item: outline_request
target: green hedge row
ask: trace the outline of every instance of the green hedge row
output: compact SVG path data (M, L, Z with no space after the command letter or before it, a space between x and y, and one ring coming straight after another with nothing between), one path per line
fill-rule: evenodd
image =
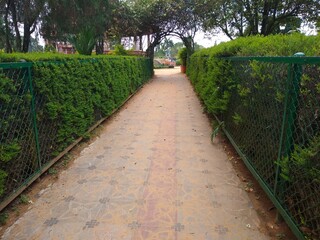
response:
M83 60L102 59L106 59L123 58L123 56L111 55L113 56L105 55L91 55L91 56L76 54L69 54L55 53L47 52L43 53L39 52L29 53L14 53L8 54L1 52L0 53L0 62L25 62L23 61L31 62L52 61L56 61L77 60ZM126 59L131 58L135 58L138 56L126 56Z
M19 68L3 69L0 62L0 194L0 201L20 187L28 178L38 171L40 165L44 166L78 138L85 135L86 131L99 120L110 115L119 106L133 93L151 78L153 71L150 60L146 58L107 56L90 58L77 55L73 56L58 54L15 54L11 55L0 54L1 62L20 61L33 62L31 71L33 86L37 128L40 151L40 164L36 152L36 146L34 133L33 114L30 107L32 97L28 77L27 68Z
M246 60L238 61L231 61L224 57L239 56L292 56L298 52L303 52L307 56L320 56L320 36L306 36L299 34L292 35L258 36L241 38L206 49L201 50L192 55L187 69L187 73L196 91L203 102L207 112L215 115L224 122L225 127L231 135L233 140L255 169L258 174L273 193L278 180L281 183L274 195L278 199L300 229L310 229L309 239L320 239L320 207L319 200L320 164L319 160L320 146L319 142L320 130L320 119L317 114L320 110L320 64L307 64L301 67L303 73L298 88L294 83L294 79L287 80L290 74L297 74L298 68L291 67L288 71L290 65L286 63L251 61ZM284 111L286 104L285 100L288 93L292 97L288 101L291 105ZM290 112L294 114L287 118L283 126L283 117ZM283 157L278 158L280 141L283 145L280 153ZM284 125L285 136L281 139L281 130ZM276 171L279 166L281 170L279 180ZM298 96L291 93L299 88ZM292 100L296 96L296 100Z
M209 113L218 113L225 110L230 96L229 89L235 84L233 80L233 70L228 61L217 58L220 57L243 56L292 56L298 52L303 52L307 56L320 56L320 35L316 36L307 36L300 34L294 34L290 35L275 35L266 37L260 36L255 36L243 38L239 38L233 41L222 43L216 46L198 51L191 56L190 63L187 70L187 73L201 99L203 100Z

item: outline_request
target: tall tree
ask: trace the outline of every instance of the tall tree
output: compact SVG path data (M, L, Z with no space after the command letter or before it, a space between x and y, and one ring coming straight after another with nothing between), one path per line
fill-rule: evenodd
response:
M34 33L38 25L44 9L45 4L45 0L8 0L0 2L2 10L4 8L4 18L6 38L6 51L11 53L12 48L17 51L28 52L29 46L30 44L31 34ZM12 33L15 38L13 42L10 37Z
M202 17L203 26L207 29L216 29L218 28L223 32L231 39L238 36L244 36L260 34L265 36L272 34L279 33L281 28L290 27L286 24L291 24L291 27L296 27L300 24L298 19L307 20L314 20L320 15L320 2L317 0L207 0L206 2L207 10L203 12Z
M87 0L76 0L72 1L66 0L48 0L47 13L43 20L42 35L48 40L53 42L60 41L71 41L76 46L78 51L83 54L91 54L93 48L96 43L98 43L98 50L102 51L101 46L103 43L104 34L108 27L111 8L110 10L109 0L91 0L89 4Z
M203 1L197 0L179 0L171 2L173 6L176 10L175 17L175 23L176 27L173 33L179 37L183 42L187 50L188 55L191 55L194 51L195 44L194 39L196 33L200 30L201 26L201 20L200 15L202 14L202 10L201 5Z

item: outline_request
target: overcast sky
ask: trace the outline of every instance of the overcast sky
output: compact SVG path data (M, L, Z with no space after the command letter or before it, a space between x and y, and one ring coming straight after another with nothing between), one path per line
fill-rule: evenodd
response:
M210 34L205 34L204 32L200 31L196 33L195 40L196 43L206 48L213 46L222 42L225 42L230 40L227 36L221 33L219 34L214 35ZM174 37L168 37L173 40L174 43L178 42L182 42L180 38Z

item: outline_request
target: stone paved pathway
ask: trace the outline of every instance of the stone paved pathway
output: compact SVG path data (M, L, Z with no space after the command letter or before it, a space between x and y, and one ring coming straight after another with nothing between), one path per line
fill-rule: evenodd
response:
M203 240L265 240L270 238L259 232L259 220L243 187L243 183L238 179L219 142L210 143L211 127L189 82L177 69L156 71L156 77L148 84L113 118L108 122L99 138L81 153L70 168L63 172L56 183L39 193L39 197L30 210L25 214L11 227L7 230L2 239L55 239L64 240L76 239L131 240L150 239L159 240Z

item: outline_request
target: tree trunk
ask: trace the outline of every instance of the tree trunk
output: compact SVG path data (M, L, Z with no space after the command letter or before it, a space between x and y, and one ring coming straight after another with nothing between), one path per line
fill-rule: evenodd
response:
M154 47L156 47L152 44L150 44L146 51L147 58L148 56L151 60L151 66L153 70L154 67L154 61L153 63L154 59Z
M148 34L147 37L147 48L149 48L150 44L150 34Z
M27 53L29 50L30 41L31 35L30 26L25 21L24 26L24 34L23 41L22 52Z
M5 35L6 41L5 49L6 53L12 53L12 47L10 41L10 36L11 32L10 31L8 18L9 12L10 0L8 0L7 3L7 4L5 12L5 31L6 37Z
M142 35L140 35L139 38L139 50L143 51L143 44L142 39Z
M148 39L149 44L147 49L146 52L147 58L148 56L151 60L152 69L154 69L154 49L159 43L160 45L161 40L161 36L160 34L156 34L152 43L150 43L149 41L150 41L150 37L148 34Z
M103 54L104 52L104 37L99 37L96 43L96 54L99 55Z
M187 66L190 58L190 57L194 52L194 39L193 41L192 37L188 36L190 37L183 37L182 40L184 44L187 49Z
M259 11L258 7L259 9L258 3L256 0L254 3L254 23L253 34L255 35L259 34L259 16L258 9Z
M12 16L12 19L15 31L16 37L16 51L20 51L19 52L22 50L21 45L21 38L19 29L18 24L17 18L16 7L14 1L10 0L12 1L8 1L10 2L10 5L7 6L10 7L11 12Z
M269 1L267 0L264 1L264 6L262 15L261 32L262 35L266 35L267 33L268 21L269 15L268 17L269 11Z
M133 50L136 51L137 49L137 37L138 36L134 35L133 40Z

